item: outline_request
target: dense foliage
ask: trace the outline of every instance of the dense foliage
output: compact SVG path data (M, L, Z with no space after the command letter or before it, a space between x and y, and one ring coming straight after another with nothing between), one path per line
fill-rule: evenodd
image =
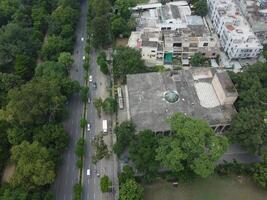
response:
M198 119L194 119L187 117L180 113L177 113L170 118L169 121L173 134L169 137L163 137L159 142L159 146L156 150L156 160L160 161L161 165L166 168L175 172L179 172L188 169L192 170L196 174L202 177L206 177L213 173L215 167L215 163L225 151L228 145L226 137L220 136L216 136L213 131L206 122Z
M147 71L143 60L141 59L141 55L140 51L137 50L132 48L126 47L120 47L116 49L113 58L113 71L114 79L117 80L126 81L126 75L129 74L140 73L145 72Z
M267 150L266 146L267 142L267 125L265 120L267 116L266 112L267 108L267 63L257 63L253 65L248 67L244 72L235 74L233 73L229 73L239 93L239 97L236 103L236 106L239 112L233 121L228 133L229 138L234 142L240 143L245 149L251 152L261 156L267 155Z
M61 122L67 115L65 106L72 94L79 90L79 84L70 80L68 73L73 61L71 54L74 42L74 33L79 13L79 5L78 1L72 0L36 0L32 1L18 0L0 0L0 120L0 175L8 159L15 164L15 171L11 179L10 185L4 186L0 189L0 199L52 199L52 195L48 190L56 175L55 170L61 158L61 154L68 144L68 136L64 130Z
M121 186L120 191L120 200L143 200L143 196L144 190L142 186L138 184L135 180L129 179Z
M102 178L101 176L100 183L100 187L102 192L104 193L109 191L109 189L112 185L112 183L108 176L103 176Z
M117 138L116 142L113 146L113 149L115 153L119 156L123 153L126 148L130 143L132 140L134 136L135 130L135 125L130 121L125 121L120 124L120 125L115 127L114 132L116 134L116 138Z

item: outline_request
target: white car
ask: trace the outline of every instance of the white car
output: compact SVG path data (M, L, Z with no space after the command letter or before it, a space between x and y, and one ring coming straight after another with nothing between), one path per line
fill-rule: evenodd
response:
M81 37L81 41L84 41L84 37Z
M87 130L90 131L91 130L91 126L88 122L87 126Z
M85 56L83 56L82 59L85 60Z
M93 80L93 78L91 74L89 77L89 82L92 82Z
M91 169L87 169L87 176L90 176L91 175L90 170Z

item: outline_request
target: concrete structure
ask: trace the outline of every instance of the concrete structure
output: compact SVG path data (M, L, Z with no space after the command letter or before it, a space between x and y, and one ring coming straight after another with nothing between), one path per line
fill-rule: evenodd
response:
M150 129L156 132L166 132L170 129L169 125L166 121L166 119L175 113L180 112L192 117L199 118L207 121L216 132L222 132L230 124L232 117L236 112L233 104L238 95L231 81L226 72L210 68L193 68L195 69L158 73L147 73L143 74L127 75L127 85L125 95L128 115L128 119L133 121L136 125L137 131L145 129Z
M236 1L239 6L241 10L241 11L251 26L252 29L255 34L258 38L263 44L267 44L267 0L238 0Z
M262 51L263 47L260 42L256 36L253 32L249 24L245 18L241 14L240 10L237 6L233 0L207 0L208 4L209 12L209 16L220 39L220 44L223 49L227 54L230 59L255 58L259 56Z
M183 63L188 64L188 60L194 53L199 52L208 58L215 58L219 52L219 48L216 36L211 34L205 21L199 16L192 16L190 8L185 0L167 3L166 5L149 6L143 5L142 10L141 8L134 14L137 19L137 26L136 31L132 32L131 36L128 43L128 46L135 48L141 49L143 59L148 63L164 65L172 65L172 60L176 58L182 59ZM135 11L138 8L134 8Z

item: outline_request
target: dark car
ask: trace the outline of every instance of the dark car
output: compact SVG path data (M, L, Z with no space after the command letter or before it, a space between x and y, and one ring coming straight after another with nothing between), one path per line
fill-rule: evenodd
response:
M97 89L97 83L95 82L93 82L93 88L96 89Z

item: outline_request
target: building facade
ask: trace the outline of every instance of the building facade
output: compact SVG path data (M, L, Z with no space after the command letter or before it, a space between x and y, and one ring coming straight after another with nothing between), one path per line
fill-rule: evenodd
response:
M209 16L218 35L220 39L220 43L222 48L227 54L230 59L255 58L259 56L262 51L263 47L257 37L252 30L249 24L246 19L242 15L240 10L233 0L207 0L209 12Z

